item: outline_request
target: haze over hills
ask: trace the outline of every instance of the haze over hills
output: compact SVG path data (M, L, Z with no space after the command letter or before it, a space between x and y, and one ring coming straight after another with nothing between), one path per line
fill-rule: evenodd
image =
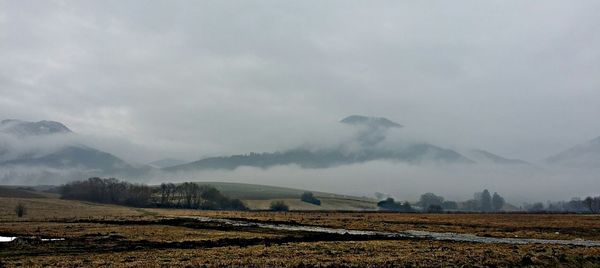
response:
M111 154L70 140L74 134L70 129L61 123L52 121L29 122L18 120L3 120L0 124L0 133L4 141L0 145L0 180L15 180L23 176L29 179L43 177L50 181L56 179L61 180L77 178L84 176L140 176L148 172L148 167L137 167ZM34 146L26 146L33 142ZM20 172L26 173L21 176Z
M166 168L179 165L186 164L187 162L183 160L171 158L166 158L164 159L160 159L149 163L146 165L156 168Z
M30 122L12 119L8 119L0 121L0 132L1 132L13 135L16 137L25 137L43 135L72 133L71 130L61 123L53 121L48 121Z
M404 144L392 147L386 146L380 146L389 130L403 126L386 118L352 115L341 120L340 122L354 127L356 132L353 139L331 147L306 149L301 147L283 151L268 153L253 153L249 154L207 158L185 164L181 160L171 159L164 159L150 163L150 165L168 171L182 171L216 169L232 170L242 166L265 168L281 165L297 165L303 168L326 168L335 166L366 162L376 160L388 160L416 164L425 162L448 163L474 163L471 160L452 150L425 143ZM4 167L44 167L58 169L76 169L98 175L142 175L150 167L136 167L111 154L80 144L68 144L48 152L27 152L3 160L0 165ZM16 120L4 120L2 124L2 132L20 139L54 135L73 134L67 127L58 122L49 121L31 122ZM7 155L10 147L2 147L2 154Z
M313 170L326 169L382 161L388 162L392 166L401 168L407 165L417 169L435 173L434 177L443 176L443 166L457 166L453 168L467 177L482 171L476 167L493 166L500 170L508 170L535 166L523 160L504 157L484 150L472 150L458 151L425 142L410 142L389 138L401 136L404 126L386 118L352 115L337 122L349 126L343 130L352 132L334 144L315 146L298 146L294 148L280 151L210 157L187 163L181 160L170 158L154 161L145 166L131 164L112 154L71 140L77 134L61 123L50 121L31 122L16 120L4 120L0 125L0 178L3 183L59 183L92 176L108 177L113 176L128 180L147 181L157 177L192 178L200 172L213 171L231 172L242 167L257 168L263 170L278 167L295 166L300 169ZM600 162L600 137L592 141L575 147L548 159L547 164L554 166L583 162L585 167L597 167ZM405 177L400 177L396 180L402 181Z
M464 154L471 159L478 163L485 164L513 165L532 165L528 162L523 160L506 158L489 152L484 150L476 149L466 151Z
M598 1L554 1L540 5L526 1L505 4L474 1L467 8L446 0L438 6L424 1L344 1L318 6L304 1L277 1L278 5L234 4L224 1L186 1L194 6L186 9L185 4L105 4L101 1L11 1L0 5L0 56L0 129L0 183L60 183L93 175L143 183L197 181L252 183L368 196L377 191L414 200L413 194L430 192L456 199L487 188L525 202L597 195L600 158L583 147L556 154L600 135L600 124L593 123L600 112L600 50ZM222 16L233 9L243 9L243 16Z
M340 122L345 124L356 125L362 125L367 126L371 128L380 128L384 129L391 128L399 128L403 127L403 126L386 118L380 117L371 117L359 115L351 115L341 120Z
M546 157L546 162L550 164L556 165L560 165L569 167L584 168L600 168L600 137L599 137L584 143L580 144L561 152L547 158Z
M298 149L281 152L269 153L252 153L244 155L238 155L223 157L215 157L207 158L187 164L167 168L164 170L171 171L214 169L234 169L241 166L245 166L267 168L274 166L295 164L303 168L326 168L341 165L366 162L376 160L390 160L415 164L432 161L439 163L475 163L454 151L427 144L415 144L396 150L390 150L374 148L372 149L363 149L359 151L347 151L342 147L335 149L327 149L314 151L306 149Z
M212 157L186 164L166 168L167 171L184 171L210 169L234 169L241 166L247 166L263 168L268 168L273 166L294 164L304 168L326 168L341 165L360 163L377 160L388 160L416 164L425 162L446 163L474 163L473 161L452 150L425 143L398 144L392 147L379 145L385 140L387 131L394 128L399 128L403 126L383 117L371 117L356 115L352 115L341 120L340 123L346 124L357 127L355 136L352 140L344 142L332 148L322 148L314 149L298 148L279 152L267 153L254 153L222 157Z

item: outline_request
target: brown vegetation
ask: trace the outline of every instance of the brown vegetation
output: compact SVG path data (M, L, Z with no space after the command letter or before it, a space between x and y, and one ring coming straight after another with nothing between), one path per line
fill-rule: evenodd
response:
M234 218L270 222L282 222L365 230L394 231L414 230L445 231L504 237L514 236L571 239L578 238L599 240L600 222L598 216L584 215L475 214L406 214L371 212L265 212L204 211L187 209L142 209L51 198L0 198L0 235L22 237L10 243L0 243L0 265L32 267L55 266L100 266L123 267L146 266L150 267L169 266L315 266L528 266L558 266L575 267L600 265L600 248L591 248L571 246L486 244L405 239L393 240L383 237L355 237L347 235L332 235L236 227L195 221L184 217L193 215L223 218ZM24 203L30 211L22 218L18 218L13 210L17 203ZM64 238L65 240L43 242L38 238Z

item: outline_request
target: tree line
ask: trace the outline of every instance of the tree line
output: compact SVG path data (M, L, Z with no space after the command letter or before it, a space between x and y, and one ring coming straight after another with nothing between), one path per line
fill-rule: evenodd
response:
M391 196L384 199L387 195L380 193L376 193L376 197L383 199L377 204L380 209L404 212L420 211L425 212L459 211L476 212L497 212L507 210L505 199L495 191L492 195L486 188L481 192L476 192L471 200L460 202L447 200L443 197L432 193L426 193L421 195L418 201L413 208L409 202L396 202ZM509 207L509 209L531 212L549 212L553 213L557 212L582 213L600 213L600 197L587 196L583 198L575 197L568 201L548 202L545 204L541 202L523 204L520 208L514 207Z
M139 207L160 207L201 209L218 210L247 210L247 207L238 199L232 199L225 196L215 188L210 186L187 182L179 184L168 183L164 183L157 187L153 187L143 184L137 184L121 181L114 178L102 178L94 177L86 180L70 182L60 187L61 198L66 199L81 200L93 202L125 205Z
M588 196L582 199L578 197L573 198L569 201L548 202L545 204L541 202L537 202L532 204L524 204L523 209L532 212L563 212L586 213L600 213L600 196L595 197L591 196Z
M486 188L481 192L474 193L474 198L463 202L459 202L447 200L443 197L432 193L426 193L421 195L418 202L415 205L423 212L428 212L457 211L468 211L487 212L502 211L505 204L505 199L496 192L492 195ZM387 198L377 203L378 207L382 209L403 212L413 212L417 210L407 201L401 202L396 202L392 197L387 197ZM382 197L386 195L380 193L376 193L377 197Z
M505 204L505 199L495 191L493 195L486 189L481 192L474 193L474 198L463 202L449 201L444 199L444 197L436 195L432 193L426 193L421 196L417 205L421 207L425 211L435 212L447 210L452 211L465 211L488 212L493 212L502 211Z
M160 207L183 208L218 210L246 210L248 209L241 200L228 198L215 188L207 185L198 185L197 183L189 182L185 182L181 184L165 183L161 184L159 189L160 197L159 202L156 204Z

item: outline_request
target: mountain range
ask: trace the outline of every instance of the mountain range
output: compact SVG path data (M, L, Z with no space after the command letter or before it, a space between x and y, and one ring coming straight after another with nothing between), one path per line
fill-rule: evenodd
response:
M280 152L268 153L254 153L239 155L207 158L185 164L169 167L164 170L171 171L185 171L211 169L234 169L241 166L248 166L264 168L268 168L273 166L295 164L303 168L326 168L334 166L351 164L377 160L387 160L415 164L429 162L450 164L457 163L469 164L480 163L502 165L530 165L524 160L505 158L483 150L471 150L467 156L456 151L427 143L414 143L391 147L381 145L390 129L402 128L402 125L382 117L370 117L358 115L351 115L341 120L340 123L359 127L353 140L334 148L314 150L299 148ZM358 150L353 148L356 142L360 145Z
M408 163L415 165L427 163L450 164L489 164L507 166L528 166L532 164L522 160L507 158L479 149L460 152L424 142L391 145L385 142L388 132L403 128L401 124L382 117L373 117L353 115L342 119L341 123L355 128L355 135L352 139L327 148L310 149L301 147L274 152L254 153L215 157L210 157L187 163L176 159L163 159L152 162L147 165L133 165L110 153L74 142L52 147L52 149L30 148L26 150L16 151L16 143L30 143L30 141L47 137L69 137L76 134L61 122L49 121L31 122L11 119L0 121L0 140L0 181L9 179L15 176L15 172L1 172L17 168L26 169L50 169L44 171L45 176L56 170L76 170L77 176L110 176L142 178L153 171L173 172L215 169L231 170L244 166L267 168L280 165L297 165L303 168L323 168L379 160ZM600 166L600 137L591 141L574 147L550 157L545 160L547 164L594 167ZM67 177L62 179L74 179Z

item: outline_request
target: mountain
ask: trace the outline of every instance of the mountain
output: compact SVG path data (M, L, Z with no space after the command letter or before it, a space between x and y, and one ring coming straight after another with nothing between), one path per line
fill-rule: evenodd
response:
M574 167L596 168L600 168L600 137L598 137L585 143L581 144L575 146L550 157L546 158L547 163L551 164Z
M111 154L81 145L77 146L67 146L53 152L40 156L30 156L11 160L0 163L0 166L30 166L47 167L59 169L64 169L75 168L100 174L117 174L126 171L128 174L136 168L115 156Z
M489 152L484 150L479 150L470 150L465 153L466 156L478 163L485 164L511 165L532 165L525 161L518 159L512 159L503 157Z
M165 158L167 159L162 159L151 162L146 165L157 168L165 168L180 165L187 163L187 161L177 159L169 158Z
M379 150L377 149L348 153L341 149L331 150L322 150L314 151L303 149L296 149L282 152L266 153L254 153L221 157L213 157L204 159L186 164L165 168L166 171L186 171L212 169L224 169L231 170L243 166L266 168L281 165L287 165L296 164L303 168L326 168L335 166L352 164L378 160L389 160L416 164L429 161L440 163L472 163L474 162L452 150L445 149L429 144L416 144L397 150Z
M1 132L19 137L37 136L55 134L61 134L72 133L71 130L61 123L53 121L48 121L30 122L12 119L9 119L0 121L0 132Z
M5 139L0 141L0 167L5 175L0 174L0 181L15 180L23 176L29 179L33 177L43 177L47 180L54 179L59 180L70 179L75 176L140 176L151 168L134 166L119 158L109 153L74 142L68 142L74 133L62 123L51 121L30 122L12 119L0 121L0 133L5 134ZM65 135L58 144L53 144L57 141L49 138ZM28 148L18 150L15 148Z
M373 117L358 115L351 115L341 120L340 123L352 125L361 125L370 127L375 128L399 128L403 127L403 126L386 118L380 117Z
M402 128L403 126L386 118L380 117L374 117L358 115L351 115L341 120L340 123L355 127L356 133L355 141L360 144L364 147L372 147L380 143L385 139L388 132L389 131L396 128Z
M447 163L474 163L473 161L454 151L426 143L406 144L392 147L380 145L389 129L402 127L403 126L383 117L373 117L354 115L342 119L340 123L361 127L356 130L356 135L352 141L344 143L334 148L311 150L300 148L280 152L264 153L254 153L238 155L206 158L190 163L169 167L162 170L169 171L187 171L211 169L222 169L231 170L243 166L266 168L281 165L297 165L303 168L323 168L379 160L386 160L417 164L426 162Z

